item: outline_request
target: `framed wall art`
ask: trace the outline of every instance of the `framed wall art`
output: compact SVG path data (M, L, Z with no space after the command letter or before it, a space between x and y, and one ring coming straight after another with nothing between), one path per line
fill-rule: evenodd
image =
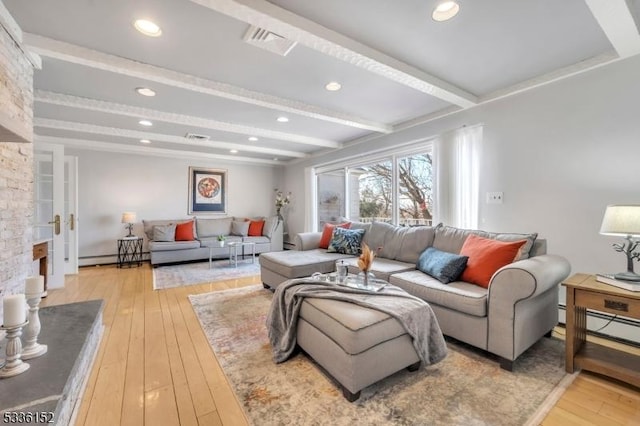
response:
M227 195L227 172L226 170L189 167L189 214L205 213L220 214L227 214L227 209L226 203Z

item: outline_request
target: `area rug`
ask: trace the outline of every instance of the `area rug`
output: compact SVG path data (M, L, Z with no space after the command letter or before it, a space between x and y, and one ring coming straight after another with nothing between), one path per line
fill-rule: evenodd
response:
M258 285L245 288L189 296L204 331L250 422L255 425L483 425L521 425L538 423L553 403L552 398L558 399L569 378L564 371L564 343L558 339L543 338L519 358L512 372L503 371L491 356L462 343L447 339L449 354L443 362L413 373L403 370L363 390L360 399L353 403L347 402L334 382L327 376L305 354L299 354L279 366L273 363L265 323L272 293Z
M217 260L212 262L212 267L209 269L209 262L190 263L177 265L161 266L153 269L153 289L163 289L181 286L192 285L241 278L260 274L258 258L252 264L250 260L239 261L236 267L227 260Z

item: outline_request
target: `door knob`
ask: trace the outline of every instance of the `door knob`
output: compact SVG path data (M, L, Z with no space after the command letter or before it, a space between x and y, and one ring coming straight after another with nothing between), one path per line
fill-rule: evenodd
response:
M48 222L48 224L54 224L54 231L55 235L59 235L60 233L60 226L61 222L60 215L55 215L53 221Z

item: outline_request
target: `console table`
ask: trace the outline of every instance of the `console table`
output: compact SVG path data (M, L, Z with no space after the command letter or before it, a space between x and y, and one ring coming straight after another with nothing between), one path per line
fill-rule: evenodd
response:
M640 292L633 292L599 282L594 275L584 274L575 274L561 284L567 288L566 309L566 371L571 374L576 369L582 369L605 375L625 382L640 387L640 356L605 347L591 342L586 342L587 326L587 309L594 310L636 319L640 319Z
M44 278L44 291L42 297L47 297L48 267L48 240L41 240L43 241L34 242L33 247L33 261L39 260L39 275L42 275Z

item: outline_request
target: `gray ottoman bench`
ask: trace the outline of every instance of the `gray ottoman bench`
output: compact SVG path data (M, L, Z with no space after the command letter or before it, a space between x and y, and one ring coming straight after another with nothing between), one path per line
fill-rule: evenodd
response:
M406 367L412 372L420 367L420 360L414 348L412 340L398 320L385 313L351 303L335 300L306 297L302 304L299 315L297 329L297 345L312 358L341 385L344 397L351 402L359 398L362 389Z

